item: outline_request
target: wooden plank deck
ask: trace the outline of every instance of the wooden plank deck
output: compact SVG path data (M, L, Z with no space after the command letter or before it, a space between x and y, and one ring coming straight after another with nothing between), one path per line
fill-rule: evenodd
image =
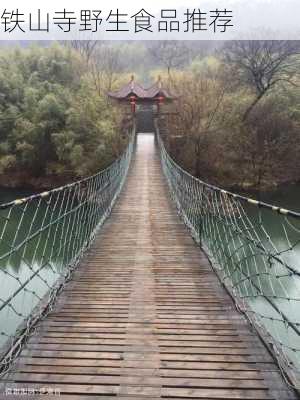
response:
M6 389L18 388L57 391L51 398L70 399L112 399L118 397L124 400L187 399L251 399L255 400L270 399L284 400L297 398L284 382L274 361L244 318L236 310L229 296L220 284L205 256L193 242L170 201L151 134L139 135L137 153L124 190L109 220L82 264L59 298L52 313L42 322L22 353L6 383ZM45 395L37 395L24 398L45 398ZM1 396L6 399L20 396Z

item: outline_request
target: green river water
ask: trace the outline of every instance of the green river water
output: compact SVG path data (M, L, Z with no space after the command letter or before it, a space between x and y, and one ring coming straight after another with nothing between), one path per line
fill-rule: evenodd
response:
M22 320L24 315L28 315L41 298L58 277L64 260L57 258L51 266L47 265L38 273L42 279L35 279L26 286L27 291L21 290L12 303L13 307L4 307L0 314L0 348L7 339L7 335L13 333ZM43 259L47 259L57 244L48 242L43 246L43 238L37 247L37 241L33 240L27 248L25 258L18 255L9 257L0 262L0 306L29 276L41 266ZM261 195L261 200L289 209L300 212L300 185L296 186L290 186L274 193ZM277 213L266 211L261 211L264 227L278 248L285 250L287 246L286 233L282 219ZM5 240L0 241L0 255L8 252L10 248L8 242L13 239L15 233L18 229L21 214L15 213L9 216L8 224L5 229L6 233ZM278 285L274 288L279 297L288 295L291 299L300 297L300 285L295 280L283 279L284 288ZM300 321L300 311L299 302L292 300L280 304L280 299L276 299L277 304L282 305L281 309L294 321ZM0 188L0 204L32 194L27 191ZM276 317L276 312L260 297L251 300L252 307L262 314ZM292 252L287 251L283 256L288 264L292 266L300 272L300 246L295 246ZM269 329L279 339L286 335L286 329L281 325L277 325L266 320L266 324ZM260 221L257 216L257 209L249 209L248 216L260 230ZM300 338L292 331L288 342L291 347L300 347ZM0 210L0 239L1 239L1 231L5 226L7 214ZM26 212L27 225L29 225L35 211L29 207ZM291 234L293 243L300 239L300 233L294 230ZM261 279L258 283L265 286L266 291L270 290L270 281ZM46 208L43 213L43 204L41 204L40 214L39 218L45 218ZM295 354L290 354L296 363L297 361ZM29 269L26 261L31 260ZM262 266L258 265L258 269L261 271ZM23 315L17 315L20 310Z

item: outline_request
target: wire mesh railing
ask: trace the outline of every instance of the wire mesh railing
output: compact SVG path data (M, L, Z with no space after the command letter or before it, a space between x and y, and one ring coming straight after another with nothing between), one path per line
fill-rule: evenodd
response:
M276 357L280 366L293 385L299 388L300 354L300 214L235 194L205 183L186 172L170 157L157 129L157 141L163 170L173 199L181 216L194 238L206 252L215 271L234 299L237 306L244 313L259 332Z
M53 303L94 238L96 233L110 213L113 205L123 186L131 160L135 141L134 133L123 155L106 169L89 178L46 192L0 205L0 361L0 377L6 373L12 362L20 352L26 340L33 331L37 322L50 311Z

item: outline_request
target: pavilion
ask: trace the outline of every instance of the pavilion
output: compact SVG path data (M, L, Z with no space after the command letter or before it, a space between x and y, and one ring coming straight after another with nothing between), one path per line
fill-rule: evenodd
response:
M116 91L107 93L109 97L122 103L130 103L131 107L131 111L134 113L136 110L136 104L149 105L156 105L158 113L160 110L160 108L163 103L171 103L176 97L171 94L168 89L164 88L163 86L161 77L159 77L156 83L147 89L143 88L140 84L135 81L134 76L132 76L130 82Z

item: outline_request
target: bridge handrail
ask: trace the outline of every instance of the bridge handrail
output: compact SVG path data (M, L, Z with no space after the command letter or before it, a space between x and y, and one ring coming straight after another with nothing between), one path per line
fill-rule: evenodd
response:
M215 185L210 184L194 176L187 171L182 168L166 151L167 156L174 165L185 174L196 181L197 181L202 185L214 191L223 193L235 199L237 199L255 206L269 209L271 211L281 214L295 217L300 219L300 213L289 209L284 208L268 203L255 199L238 194L224 189Z
M0 290L0 378L7 372L22 349L28 338L36 328L36 323L48 314L56 298L72 275L83 255L87 251L95 236L108 216L124 184L130 164L135 144L135 126L133 130L126 149L121 156L105 169L91 176L61 187L0 205L0 266L1 286L11 288L11 290Z
M193 176L176 163L167 151L157 125L156 135L163 171L169 187L171 196L177 207L179 213L197 243L203 248L221 281L230 293L239 309L243 312L258 331L273 353L290 382L299 389L300 355L300 315L294 315L293 311L300 302L300 264L299 257L294 259L290 255L300 251L300 214L230 192L209 184ZM285 242L285 247L269 234L267 224L270 213L276 216ZM295 285L295 289L293 297L288 290L288 285ZM262 303L262 308L258 307L256 303Z
M109 171L113 166L115 164L121 160L124 154L122 154L108 166L100 171L94 174L89 176L61 186L59 186L47 191L36 193L32 195L21 198L18 198L8 202L2 203L0 203L0 210L8 208L15 205L18 205L26 203L36 199L49 197L51 194L56 193L62 191L66 188L71 188L87 182L93 178L97 177L100 174L105 174L105 172Z

